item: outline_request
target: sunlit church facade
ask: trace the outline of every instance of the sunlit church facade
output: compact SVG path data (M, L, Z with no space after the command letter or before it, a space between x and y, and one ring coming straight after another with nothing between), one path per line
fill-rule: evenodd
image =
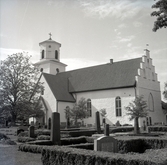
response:
M47 40L39 43L40 49L40 54L39 61L33 65L38 66L42 73L40 81L44 83L44 90L40 98L44 113L44 124L47 124L52 112L60 112L60 120L62 125L66 124L65 109L68 107L72 108L74 104L78 102L81 98L85 98L87 101L87 110L89 113L89 117L80 122L81 125L88 126L93 126L95 123L95 112L105 109L106 111L106 122L112 125L119 121L120 125L129 124L133 125L135 121L130 121L125 108L131 102L138 96L143 95L145 101L147 101L149 110L149 114L147 118L141 118L139 122L140 126L142 126L144 120L149 125L153 125L159 123L167 123L167 118L164 114L161 105L161 98L160 83L157 79L157 75L155 72L155 68L152 64L152 61L149 50L145 50L143 55L139 58L116 62L114 62L111 58L108 63L104 64L70 71L66 71L66 67L67 65L61 62L60 50L61 44L51 39L51 37Z

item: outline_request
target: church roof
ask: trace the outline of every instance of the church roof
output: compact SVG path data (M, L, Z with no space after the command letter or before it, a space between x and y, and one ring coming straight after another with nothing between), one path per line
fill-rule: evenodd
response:
M134 59L123 61L94 66L76 70L58 73L57 75L51 75L44 73L44 76L49 85L57 100L66 101L75 101L75 100L71 94L72 93L90 91L102 90L113 89L130 87L134 87L136 84L135 78L138 74L138 68L140 68L140 63L142 62L142 58L138 58Z

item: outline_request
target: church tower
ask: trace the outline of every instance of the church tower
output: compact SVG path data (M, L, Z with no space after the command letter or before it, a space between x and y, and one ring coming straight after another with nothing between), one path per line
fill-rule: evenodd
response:
M51 39L51 33L49 33L50 37L48 40L44 41L39 43L40 49L40 61L34 64L36 66L41 70L41 72L47 73L55 75L60 72L65 72L65 68L67 65L60 62L60 50L61 44Z

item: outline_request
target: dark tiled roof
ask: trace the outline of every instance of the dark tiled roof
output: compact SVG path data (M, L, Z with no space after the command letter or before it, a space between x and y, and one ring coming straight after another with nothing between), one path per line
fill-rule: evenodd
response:
M47 82L51 90L55 97L58 101L62 101L75 102L75 100L72 95L72 93L71 95L68 91L68 79L65 75L61 74L54 75L43 73L43 75Z
M59 100L74 101L74 99L70 93L99 90L112 89L120 88L131 87L135 86L135 78L138 74L137 72L140 67L140 63L142 62L142 58L135 58L137 59L133 59L124 61L116 62L112 64L111 63L80 69L75 70L66 72L62 72L56 75L57 76L47 74L43 74L46 79L52 91L57 99Z

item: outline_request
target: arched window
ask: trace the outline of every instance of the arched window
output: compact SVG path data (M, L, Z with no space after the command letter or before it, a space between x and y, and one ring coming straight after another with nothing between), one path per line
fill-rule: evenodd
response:
M58 59L58 52L59 51L55 50L55 59Z
M59 73L59 68L56 68L57 73Z
M41 58L42 58L43 60L44 56L45 51L43 49L42 52Z
M87 108L88 116L91 117L92 116L91 103L91 99L88 99L87 102Z
M150 92L148 100L148 107L150 111L154 111L154 103L153 96Z
M122 116L121 102L121 98L119 97L120 96L116 97L115 101L116 109L116 116Z

